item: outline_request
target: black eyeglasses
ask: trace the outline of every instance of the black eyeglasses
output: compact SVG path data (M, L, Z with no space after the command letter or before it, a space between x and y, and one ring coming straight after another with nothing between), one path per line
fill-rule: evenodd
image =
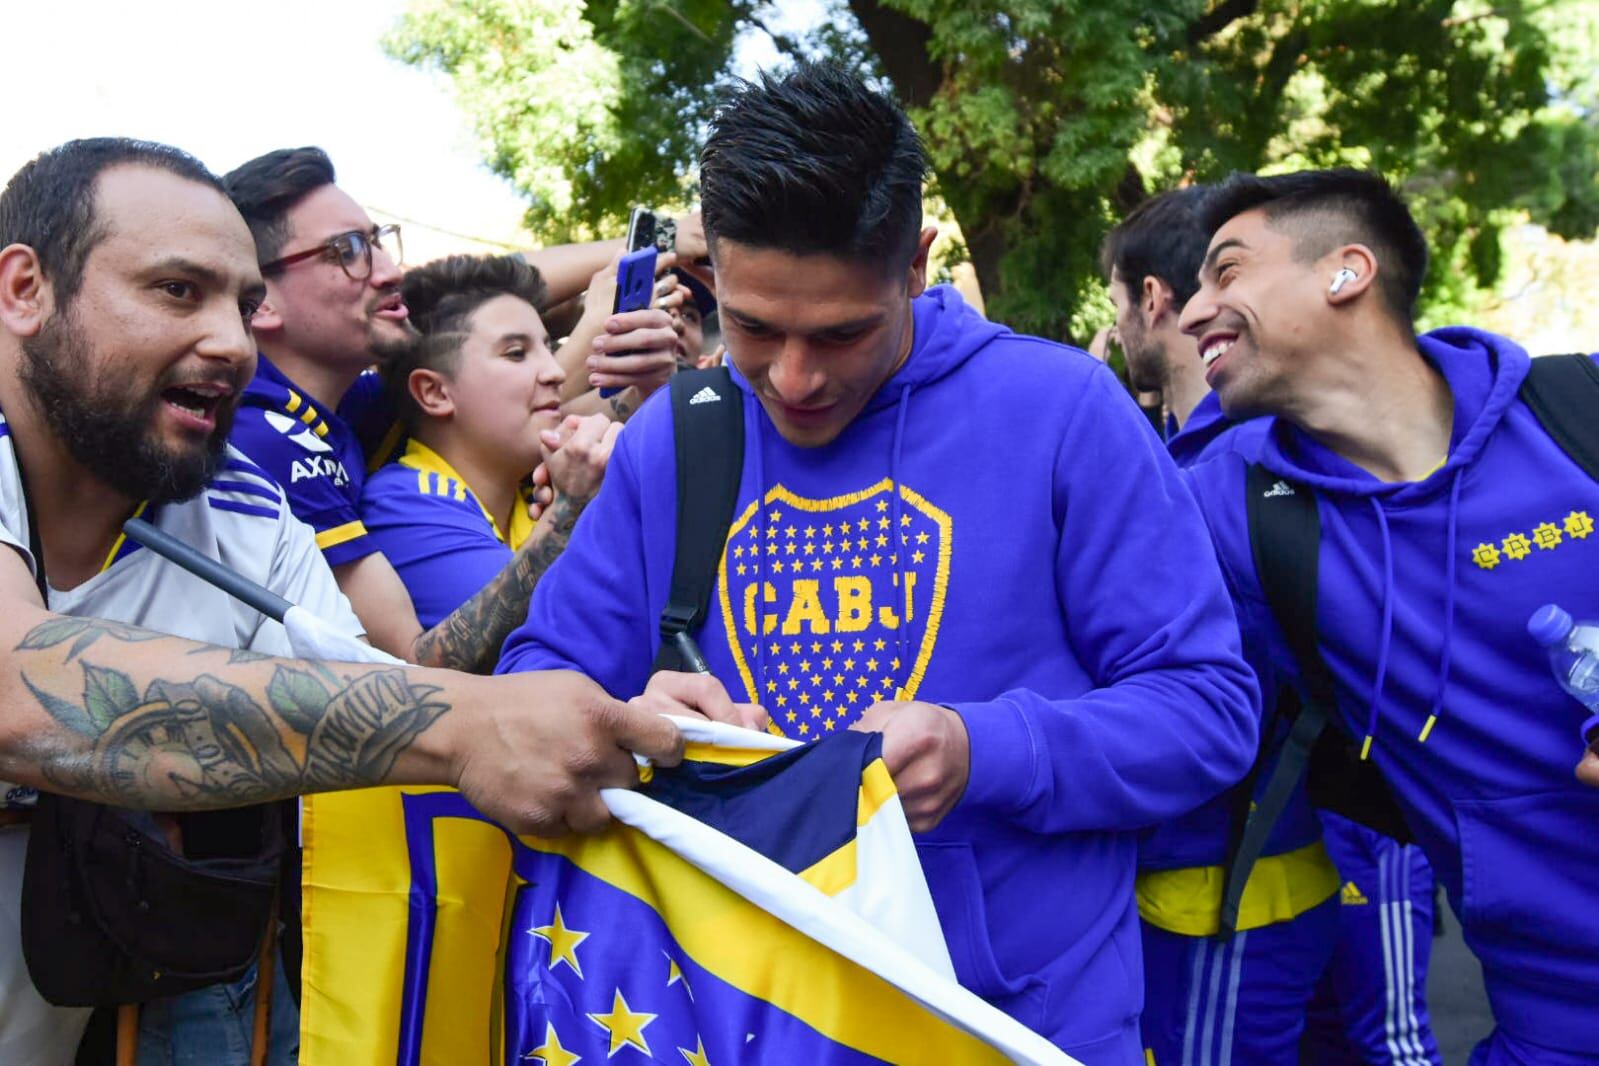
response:
M374 248L380 248L389 254L396 264L403 263L403 247L399 224L390 224L373 228L370 232L352 231L339 234L316 247L286 256L260 266L261 273L265 274L280 270L296 263L319 257L327 258L337 263L351 280L365 281L372 273Z

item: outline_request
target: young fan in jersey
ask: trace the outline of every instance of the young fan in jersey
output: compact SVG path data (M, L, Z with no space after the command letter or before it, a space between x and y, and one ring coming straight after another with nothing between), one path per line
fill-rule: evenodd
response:
M369 534L401 576L424 627L436 625L501 572L519 548L581 508L597 489L604 461L621 426L598 415L582 419L560 416L560 391L566 375L552 353L538 310L546 290L537 270L517 256L476 257L457 255L408 272L402 285L404 299L423 338L384 367L389 392L410 433L403 455L371 476L362 493L362 517ZM531 474L542 460L551 476L556 496L536 524L530 516ZM552 559L564 541L551 537L547 552Z

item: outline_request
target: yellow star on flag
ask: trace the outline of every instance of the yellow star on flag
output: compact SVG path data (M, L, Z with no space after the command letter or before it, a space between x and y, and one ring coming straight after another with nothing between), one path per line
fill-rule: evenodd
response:
M679 1046L679 1051L691 1066L710 1066L709 1062L703 1047L703 1039L697 1036L696 1041L696 1050L692 1052Z
M586 1016L609 1034L608 1057L613 1056L624 1047L631 1046L647 1055L652 1055L642 1031L656 1018L656 1014L631 1011L619 988L614 991L613 1006L609 1013L591 1013Z
M570 1066L580 1061L581 1056L567 1050L560 1043L556 1031L551 1023L547 1022L544 1043L526 1055L523 1060L539 1060L547 1066Z
M693 999L692 989L676 960L669 954L663 951L669 962L667 985L669 987L676 983L681 983L685 992ZM790 721L794 716L790 711Z
M528 930L529 934L547 940L550 945L550 968L552 972L561 963L566 963L581 980L583 975L575 950L591 934L566 927L559 904L557 902L553 924Z

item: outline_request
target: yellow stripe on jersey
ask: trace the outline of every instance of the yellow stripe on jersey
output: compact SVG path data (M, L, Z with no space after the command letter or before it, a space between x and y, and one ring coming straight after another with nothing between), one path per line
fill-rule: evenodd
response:
M404 424L400 421L394 421L383 435L379 444L372 455L368 459L368 473L374 473L389 461L389 457L397 450L405 431Z
M493 517L446 459L424 444L414 438L408 438L403 456L398 461L401 465L418 471L418 489L422 494L453 498L462 502L469 500L476 504L496 538L513 549L518 549L531 533L534 525L526 510L526 495L519 493L517 505L513 508L509 542Z
M319 437L326 437L329 433L329 429L326 423L318 418L318 414L314 406L306 403L300 395L292 389L286 389L287 397L283 405L284 411L291 416L299 412L298 417L302 423L308 426ZM302 404L306 408L301 411Z
M1250 874L1240 905L1237 929L1242 931L1288 921L1324 902L1339 891L1341 879L1321 840L1294 851L1259 859ZM1219 933L1219 915L1225 883L1225 867L1209 866L1141 873L1135 883L1140 916L1152 925L1180 935L1209 936Z
M318 548L324 551L331 547L339 545L367 534L367 530L362 522L357 520L316 533L315 538Z

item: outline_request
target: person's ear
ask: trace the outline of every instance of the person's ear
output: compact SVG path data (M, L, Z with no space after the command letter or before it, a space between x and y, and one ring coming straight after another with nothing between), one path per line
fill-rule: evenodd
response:
M448 378L434 370L419 368L411 371L407 381L408 391L413 401L424 416L431 418L444 418L453 414L455 409Z
M32 337L38 334L54 310L53 288L45 277L36 251L28 245L12 244L0 250L0 326L18 337Z
M1162 279L1152 274L1145 276L1140 297L1140 309L1147 325L1153 327L1170 306L1174 305L1175 295L1173 289ZM1181 307L1177 306L1176 310L1180 313Z
M1327 302L1335 307L1349 305L1376 283L1379 267L1375 256L1368 246L1361 244L1351 244L1341 248L1327 257L1325 261L1336 267L1328 279L1326 294Z
M284 323L283 316L279 309L280 304L273 284L269 279L266 283L267 290L264 298L251 319L251 330L257 334L272 334L282 330Z
M908 294L913 298L923 293L926 288L927 268L931 246L938 235L937 226L926 226L919 234L916 253L909 267Z

